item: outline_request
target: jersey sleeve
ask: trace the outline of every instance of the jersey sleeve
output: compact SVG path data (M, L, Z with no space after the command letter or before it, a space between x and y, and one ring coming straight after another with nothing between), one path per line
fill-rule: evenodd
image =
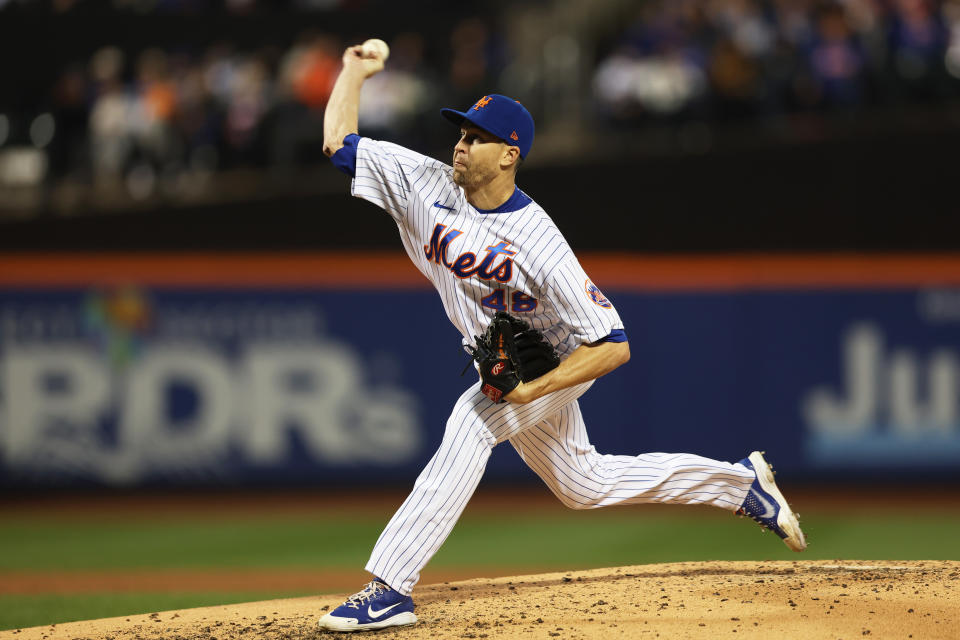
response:
M582 345L614 338L610 341L624 341L626 338L622 321L614 306L602 293L585 272L571 252L553 271L547 287L547 291L560 318L570 329L573 334Z
M395 144L361 137L357 142L356 151L355 173L351 186L351 194L368 201L384 209L396 220L400 221L405 215L411 188L413 174L425 165L436 164L435 160Z

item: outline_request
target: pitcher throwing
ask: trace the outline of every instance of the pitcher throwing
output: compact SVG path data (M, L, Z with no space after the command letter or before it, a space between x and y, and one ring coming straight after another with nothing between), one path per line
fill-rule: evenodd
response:
M778 489L762 453L754 452L736 464L685 453L601 454L591 445L577 400L599 378L630 360L627 336L614 305L589 278L555 224L541 207L514 184L518 167L532 150L534 119L518 101L502 95L484 95L464 112L443 108L442 115L460 129L451 166L391 143L358 136L358 108L363 81L384 68L381 55L357 46L348 48L324 117L325 152L339 169L352 176L351 193L378 205L394 219L408 257L439 291L448 318L461 333L464 347L473 352L498 312L521 321L548 343L560 362L535 379L520 377L502 385L503 366L479 367L481 378L463 393L452 408L440 446L416 481L412 491L382 532L365 567L374 579L362 590L319 620L320 628L339 631L360 631L412 624L417 620L411 595L422 570L448 536L480 481L493 447L507 441L564 505L576 509L644 503L705 504L749 516L775 533L793 550L802 551L807 546L797 519Z

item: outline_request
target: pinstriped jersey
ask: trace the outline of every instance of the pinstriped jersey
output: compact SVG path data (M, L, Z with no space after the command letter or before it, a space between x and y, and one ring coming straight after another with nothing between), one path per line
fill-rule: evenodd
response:
M590 280L557 227L543 209L518 189L506 205L487 213L468 204L463 189L453 182L451 166L391 143L359 137L351 194L374 203L388 212L398 226L404 248L416 267L437 288L449 319L462 334L464 345L474 344L474 336L482 334L497 310L508 311L541 331L563 358L583 343L593 343L624 327L613 305Z

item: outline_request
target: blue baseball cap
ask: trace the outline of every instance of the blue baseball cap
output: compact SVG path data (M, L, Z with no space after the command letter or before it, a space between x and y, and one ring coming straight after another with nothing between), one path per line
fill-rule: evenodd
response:
M441 114L459 127L465 120L503 140L506 144L519 147L520 155L525 159L531 147L534 136L534 122L532 116L518 101L503 95L493 94L484 96L465 112L461 112L448 108L441 109Z

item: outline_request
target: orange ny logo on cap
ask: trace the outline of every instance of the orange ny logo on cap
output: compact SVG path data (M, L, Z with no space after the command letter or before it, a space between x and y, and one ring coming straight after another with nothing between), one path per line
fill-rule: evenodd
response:
M474 110L478 110L486 106L492 99L488 96L485 95L478 101L474 107Z
M510 134L510 138L515 141L519 141L519 137L516 131L514 131Z

